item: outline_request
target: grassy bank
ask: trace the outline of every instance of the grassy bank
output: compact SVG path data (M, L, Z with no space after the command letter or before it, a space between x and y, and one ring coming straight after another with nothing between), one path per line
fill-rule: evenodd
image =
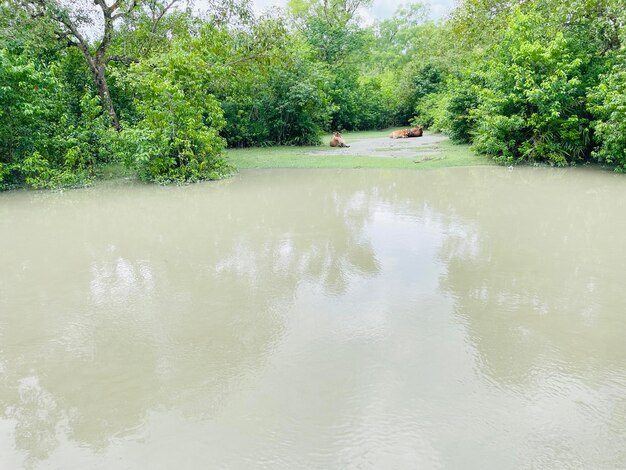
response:
M239 169L266 168L372 168L427 169L460 166L473 166L494 164L487 158L471 151L468 145L455 145L446 139L440 142L422 146L413 158L393 158L393 149L387 149L389 156L381 157L353 154L347 155L337 148L335 155L316 154L323 150L330 150L326 143L331 139L330 135L322 137L324 144L320 147L293 147L285 146L260 148L230 149L226 151L226 158ZM345 133L344 137L348 143L362 140L388 138L390 130L372 131ZM379 150L380 140L372 140L372 149Z
M493 165L492 161L471 151L468 145L454 145L447 139L431 143L425 143L419 138L411 139L411 144L419 144L414 156L410 158L396 157L403 149L391 147L393 141L387 138L391 130L344 133L344 137L349 144L360 140L359 148L364 148L376 152L383 152L388 156L382 157L361 155L357 153L347 154L342 149L331 149L327 144L330 139L330 135L323 137L324 145L303 147L283 146L237 149L228 149L225 153L227 160L237 169L305 168L374 168L411 169L431 169L464 166ZM135 172L119 162L98 166L95 176L95 180L136 179Z

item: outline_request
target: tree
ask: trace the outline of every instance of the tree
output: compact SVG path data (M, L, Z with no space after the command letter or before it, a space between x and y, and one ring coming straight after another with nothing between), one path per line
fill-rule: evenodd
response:
M423 38L423 27L427 20L429 9L427 5L417 2L406 7L400 6L392 17L379 22L374 26L375 44L373 65L377 65L382 68L389 68L396 69L407 62L419 49L419 43ZM438 56L442 49L435 49L431 47L428 51L430 56L435 50ZM428 46L440 47L440 44L428 44Z
M296 18L305 19L309 17L317 17L329 25L337 26L341 28L345 27L349 24L355 22L357 13L360 8L368 7L372 4L373 0L288 0L288 7L291 12Z
M460 7L453 11L451 17L451 25L458 41L457 46L467 50L486 47L497 43L507 28L507 19L514 9L527 3L532 5L533 1L523 0L462 0Z
M112 61L123 61L130 62L137 60L124 55L111 55L109 51L113 38L115 23L121 20L128 19L135 9L140 6L141 0L116 0L109 5L106 0L93 0L96 9L88 7L86 1L82 5L72 2L67 3L59 0L19 0L33 18L45 16L53 20L57 27L56 33L59 40L64 42L69 46L78 48L82 53L92 74L102 105L108 114L112 125L116 130L120 130L120 122L112 100L106 75L107 64ZM179 0L166 0L161 3L154 1L147 2L153 16L155 26L163 17ZM82 29L86 26L94 26L98 18L102 23L102 31L96 45L92 48L87 33Z

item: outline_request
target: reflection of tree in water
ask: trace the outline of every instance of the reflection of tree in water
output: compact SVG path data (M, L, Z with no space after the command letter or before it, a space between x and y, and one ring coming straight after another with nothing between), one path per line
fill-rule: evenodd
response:
M6 313L0 321L2 381L0 405L7 419L15 421L16 446L29 454L30 459L44 459L58 444L59 432L80 443L98 448L141 427L147 411L170 406L192 416L211 416L235 388L262 365L281 335L284 318L303 279L321 284L328 295L343 293L352 280L379 272L372 248L362 234L377 191L352 179L348 187L338 173L329 172L328 179L306 185L304 174L273 187L275 175L259 176L247 181L183 188L123 188L119 191L77 192L51 196L44 206L24 204L24 218L10 219L11 227L0 224L0 234L16 237L15 250L0 255L3 268L15 276L0 278L0 308Z
M487 170L477 170L468 181L455 181L452 173L438 185L439 191L431 203L447 213L452 209L464 223L460 232L451 231L440 254L447 271L440 285L455 298L458 313L464 318L487 373L503 383L518 383L535 380L548 367L604 381L617 374L623 377L626 352L623 321L618 318L626 307L626 291L620 287L621 272L626 261L626 247L621 241L626 222L621 216L626 208L622 182L606 174L582 171L559 171L516 169L509 173L498 170L496 178ZM454 195L462 188L467 197L460 198Z
M65 437L98 450L119 437L139 435L148 413L164 409L181 410L188 418L211 418L266 365L282 337L302 283L314 284L325 296L342 296L355 283L380 275L382 268L369 238L371 221L380 211L419 220L420 229L444 236L440 252L441 288L452 296L485 372L501 384L515 386L536 378L550 364L566 373L605 383L616 373L625 377L626 354L619 314L626 304L626 296L617 283L626 255L620 236L626 222L618 217L626 205L619 181L595 173L476 169L414 173L406 172L259 172L239 180L182 188L141 187L48 194L46 204L31 204L27 197L0 206L0 244L14 249L0 252L0 406L7 421L15 423L16 446L34 460L46 458ZM332 404L338 410L355 406L350 388ZM370 368L363 367L363 376L350 382L371 388ZM412 313L389 315L397 323L396 336ZM415 266L408 283L421 283L423 266ZM400 296L410 295L411 284L394 291ZM423 351L415 340L399 343ZM405 271L384 274L398 280ZM381 355L390 349L380 346Z

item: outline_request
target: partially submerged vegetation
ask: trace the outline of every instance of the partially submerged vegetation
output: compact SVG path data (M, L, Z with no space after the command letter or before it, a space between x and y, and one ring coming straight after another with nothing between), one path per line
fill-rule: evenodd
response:
M466 144L499 164L529 163L564 165L595 162L626 171L626 57L623 45L626 15L620 0L573 0L565 4L556 0L466 0L443 21L430 21L426 5L417 2L400 8L393 17L363 28L358 14L372 3L367 0L290 0L287 9L256 16L246 0L217 1L201 16L182 0L167 0L71 2L60 0L0 0L0 189L23 185L40 188L82 185L121 165L145 181L168 183L220 178L238 168L278 166L323 167L382 167L405 168L485 163L465 147L438 144L446 158L380 158L375 156L314 154L311 149L330 131L342 131L347 139L359 139L358 131L416 124L448 134L453 142Z

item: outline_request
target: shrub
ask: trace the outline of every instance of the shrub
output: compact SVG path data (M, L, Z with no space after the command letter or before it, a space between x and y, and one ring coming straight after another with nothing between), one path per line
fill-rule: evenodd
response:
M626 171L626 73L621 66L615 66L611 72L603 76L600 84L590 92L590 108L594 114L595 119L593 126L595 133L595 140L599 145L593 153L593 157L599 162L614 165L620 171Z
M129 75L136 91L135 106L139 119L134 125L125 125L117 138L117 147L127 166L136 168L140 179L161 183L178 182L178 183L220 178L231 171L221 156L225 143L219 134L224 122L222 110L214 97L204 92L204 69L202 60L191 51L187 52L178 47L173 47L171 51L144 63L133 66Z
M479 86L474 83L475 77L468 76L463 79L454 81L450 88L452 90L442 101L443 108L442 119L442 126L451 139L454 143L467 143L471 142L472 134L475 129L476 119L475 111L479 103L479 94L481 90Z
M595 69L589 67L590 55L562 32L548 35L542 25L543 18L537 13L523 14L517 11L513 15L504 41L496 46L492 58L480 66L473 85L458 88L448 103L448 110L452 116L449 123L451 136L454 141L472 140L477 151L488 154L503 162L526 161L542 161L561 166L584 160L590 153L591 147L589 114L585 105L586 85L594 80Z
M28 54L16 53L7 49L0 49L0 56L0 104L0 189L24 183L37 188L53 188L85 184L90 181L95 165L104 160L113 158L110 146L110 135L107 122L102 113L98 98L84 86L79 95L78 86L71 89L63 78L68 70L73 67L70 54L49 57L46 63L35 62ZM67 106L75 101L76 106Z
M440 92L443 86L444 74L442 70L437 66L430 63L420 60L411 62L406 66L402 73L398 87L401 103L398 113L398 120L401 122L407 122L414 112L417 106L423 98L430 94Z
M410 121L411 125L420 126L438 132L442 132L446 130L446 109L448 105L449 95L443 93L432 93L425 96L419 100L415 108L415 115Z

